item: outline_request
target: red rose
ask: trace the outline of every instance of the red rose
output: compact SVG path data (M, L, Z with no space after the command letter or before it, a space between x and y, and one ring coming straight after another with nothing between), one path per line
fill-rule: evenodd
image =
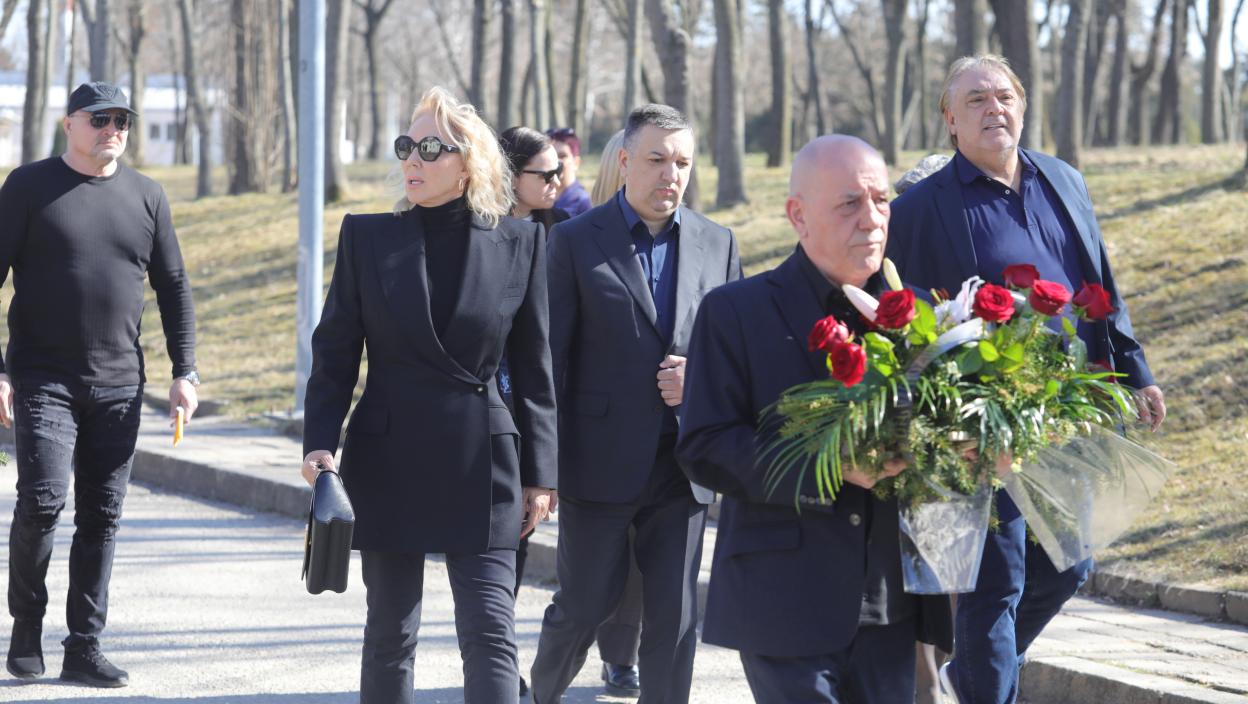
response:
M903 329L916 315L914 293L908 289L903 289L899 291L887 291L880 297L874 324L878 327L886 329Z
M1051 316L1058 315L1063 307L1070 301L1071 294L1064 286L1058 283L1042 280L1037 280L1032 284L1029 303L1034 310L1044 315Z
M1005 267L1002 276L1004 281L1007 286L1018 289L1026 289L1031 288L1040 277L1040 275L1036 267L1030 264L1016 264Z
M825 352L831 352L836 345L847 341L850 336L849 330L834 317L830 315L818 321L812 329L808 337L808 350L813 351L821 350Z
M864 348L856 344L850 343L839 343L829 353L832 377L840 381L847 387L853 386L861 381L865 373L867 356Z
M1082 318L1093 321L1103 320L1115 310L1111 304L1108 292L1098 284L1085 284L1071 301Z
M1015 312L1013 295L1005 288L991 284L986 284L977 291L973 305L973 311L979 317L988 322L1001 323L1008 321Z

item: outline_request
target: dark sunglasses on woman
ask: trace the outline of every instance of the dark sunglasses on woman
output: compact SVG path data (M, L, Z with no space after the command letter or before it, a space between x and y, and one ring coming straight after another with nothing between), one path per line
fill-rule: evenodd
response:
M530 170L526 169L521 172L540 176L546 184L550 184L553 180L555 178L562 175L563 169L563 164L561 161L556 168L548 171Z
M111 122L118 131L127 131L133 122L130 113L120 113L96 112L89 115L89 123L91 127L98 130L103 128Z
M436 136L428 136L423 138L418 142L407 135L401 135L395 139L394 148L397 158L406 162L414 150L424 162L435 162L443 152L456 153L461 151L459 147L444 143Z

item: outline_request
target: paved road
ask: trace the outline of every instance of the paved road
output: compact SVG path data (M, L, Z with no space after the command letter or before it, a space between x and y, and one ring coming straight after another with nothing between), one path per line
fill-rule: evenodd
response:
M199 704L344 704L357 702L359 651L365 607L358 563L352 566L352 585L345 594L307 595L299 579L303 527L299 521L197 500L132 485L119 538L108 628L104 642L108 656L130 672L133 685L123 690L96 690L65 685L54 679L60 668L66 573L72 515L68 507L62 520L48 582L52 600L45 624L44 647L52 677L25 686L11 679L0 679L0 702L195 702ZM431 561L427 569L424 621L417 656L417 701L424 704L461 702L461 667L455 638L451 597L443 563ZM701 645L696 663L694 702L750 702L739 662L732 651ZM542 612L552 595L548 586L524 585L518 605L517 622L522 668L528 669L534 656ZM628 701L600 695L596 654L592 655L566 700L571 703ZM11 520L16 472L12 464L0 468L0 552L7 555L8 524ZM0 562L0 585L7 584L7 560ZM8 639L7 608L0 637Z

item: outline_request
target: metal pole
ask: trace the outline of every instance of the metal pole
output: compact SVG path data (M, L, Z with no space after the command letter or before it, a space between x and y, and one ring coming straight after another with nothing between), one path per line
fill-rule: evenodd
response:
M295 414L303 413L307 382L312 368L311 337L320 317L323 282L323 241L325 98L325 47L326 17L325 0L298 0L299 13L298 142L299 242L297 273L298 282L296 320L297 336Z

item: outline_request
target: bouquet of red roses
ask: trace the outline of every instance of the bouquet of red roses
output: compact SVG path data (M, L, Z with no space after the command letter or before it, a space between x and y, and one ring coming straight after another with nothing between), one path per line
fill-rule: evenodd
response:
M879 474L887 460L902 456L910 466L900 474L876 484L879 494L896 494L904 506L979 492L982 487L1001 485L993 469L999 457L1012 456L1015 468L1045 448L1088 433L1095 426L1116 427L1133 412L1130 391L1114 382L1118 374L1100 365L1090 365L1071 318L1061 317L1060 334L1049 327L1050 320L1069 309L1084 320L1101 320L1113 311L1108 293L1098 284L1086 284L1074 295L1060 284L1040 279L1035 266L1020 263L1004 270L1005 288L973 278L965 282L956 296L936 292L930 305L902 285L891 262L885 259L884 270L889 289L878 300L854 286L843 286L844 292L872 328L859 339L832 316L817 322L808 339L810 349L826 352L829 378L793 387L763 413L759 441L762 454L768 461L766 484L773 493L790 473L814 471L820 498L831 499L841 490L845 465Z

